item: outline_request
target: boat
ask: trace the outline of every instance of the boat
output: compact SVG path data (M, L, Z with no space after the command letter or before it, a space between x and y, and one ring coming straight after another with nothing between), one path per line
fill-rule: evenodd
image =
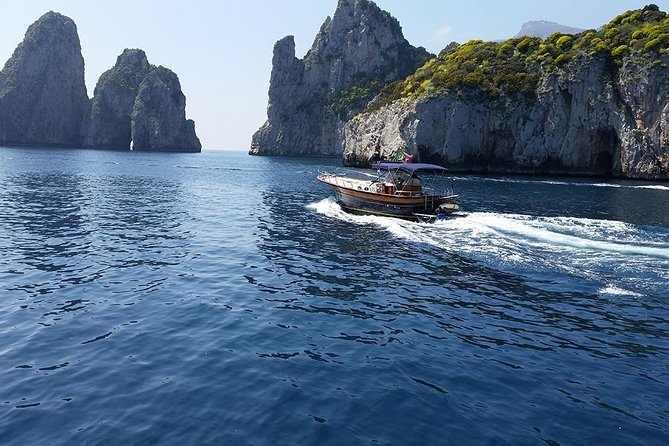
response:
M395 217L415 221L432 221L443 218L459 209L458 196L451 191L439 195L428 184L438 176L444 175L447 170L439 165L423 163L379 162L371 167L377 171L377 175L363 174L363 179L358 175L323 172L318 175L317 179L331 187L335 193L337 202L345 210L352 213Z

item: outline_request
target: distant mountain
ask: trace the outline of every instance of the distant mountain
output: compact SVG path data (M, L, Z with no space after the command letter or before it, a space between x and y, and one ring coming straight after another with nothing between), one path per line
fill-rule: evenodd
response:
M515 37L527 36L534 37L539 37L543 39L550 37L553 33L558 32L565 34L576 34L584 31L583 29L562 25L555 22L539 20L535 21L530 21L523 24L519 32Z

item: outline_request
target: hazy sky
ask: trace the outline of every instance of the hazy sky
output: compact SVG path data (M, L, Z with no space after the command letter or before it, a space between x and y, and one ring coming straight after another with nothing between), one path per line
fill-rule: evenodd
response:
M196 129L205 149L245 150L249 148L251 135L266 119L267 93L271 68L272 47L275 41L289 34L295 35L298 57L302 57L310 46L323 20L335 11L337 0L193 0L189 2L165 0L124 0L102 1L80 0L0 0L3 23L0 29L0 63L4 64L23 37L28 26L50 9L71 17L77 24L86 66L86 82L90 97L101 73L113 65L124 48L140 48L145 50L151 63L168 67L178 74L187 100L187 115L196 121ZM450 41L462 42L474 38L497 40L515 35L525 21L541 19L582 28L596 28L628 9L640 8L653 0L554 0L550 1L528 0L376 0L377 4L399 20L409 42L437 53ZM655 0L662 10L669 11L669 0Z

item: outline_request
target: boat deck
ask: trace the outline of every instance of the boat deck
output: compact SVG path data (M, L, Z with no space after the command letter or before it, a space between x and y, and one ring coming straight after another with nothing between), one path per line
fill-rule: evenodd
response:
M370 180L351 178L329 173L324 173L318 176L319 180L328 184L342 188L381 195L395 195L411 197L421 197L434 195L434 191L431 189L408 184L403 187L399 188L393 183L376 180Z

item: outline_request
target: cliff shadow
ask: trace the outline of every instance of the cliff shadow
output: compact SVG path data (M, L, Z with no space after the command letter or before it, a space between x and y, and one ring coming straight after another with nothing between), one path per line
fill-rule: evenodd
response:
M616 160L620 160L620 139L616 131L613 127L608 126L598 128L595 133L592 146L592 155L591 163L593 171L597 174L607 177L611 177L615 172L619 172L620 168L619 164Z

